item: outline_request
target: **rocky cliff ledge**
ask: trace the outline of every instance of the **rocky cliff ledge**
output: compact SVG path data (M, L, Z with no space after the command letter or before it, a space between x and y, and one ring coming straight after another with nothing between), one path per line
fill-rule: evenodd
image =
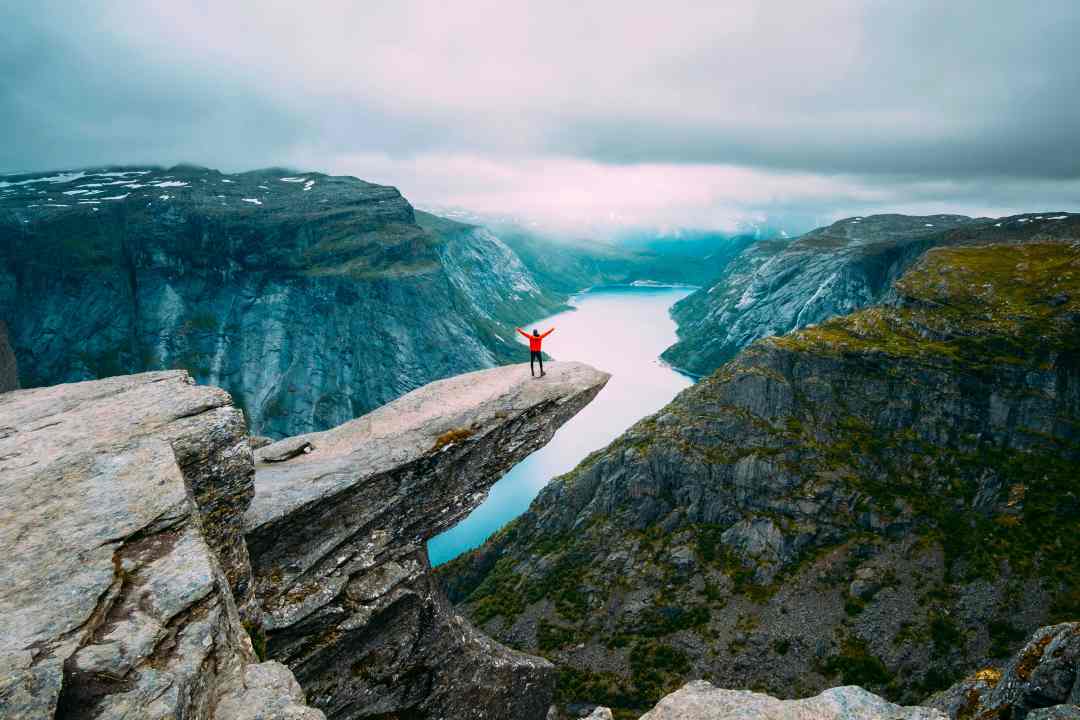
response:
M56 717L317 720L324 714L305 705L305 694L285 664L257 660L268 653L294 667L310 699L336 717L544 718L553 693L554 675L551 664L501 647L457 617L430 577L424 542L468 513L506 469L541 445L603 387L608 375L576 363L557 363L544 380L531 380L522 364L466 375L426 386L334 430L269 444L254 458L242 415L224 390L196 385L184 371L159 372L7 393L0 396L0 545L9 554L0 571L0 717L47 718Z
M0 507L0 545L7 554L0 572L0 716L15 718L87 717L320 719L323 714L302 706L303 696L287 669L274 662L258 665L233 598L244 604L250 596L250 566L240 530L242 515L252 495L252 460L242 416L221 389L195 386L185 372L173 371L6 393L0 399L0 470L4 500Z
M547 442L558 427L585 406L606 383L608 375L578 363L555 363L544 380L532 380L523 364L473 373L427 385L363 417L332 430L283 440L258 450L255 499L247 513L247 542L256 576L256 592L264 612L269 655L291 666L314 703L333 717L543 718L551 701L555 671L547 661L512 651L488 639L455 614L431 574L425 544L431 537L454 525L482 501L489 486L517 462Z

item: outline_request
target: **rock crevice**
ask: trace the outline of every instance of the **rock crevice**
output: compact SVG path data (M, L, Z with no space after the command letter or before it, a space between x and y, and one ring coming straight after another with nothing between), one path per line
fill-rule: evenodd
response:
M607 375L577 363L556 363L543 380L532 380L523 365L473 373L430 384L358 419L329 431L292 438L260 449L255 498L246 516L247 535L271 656L291 667L315 704L334 717L363 717L410 711L420 717L543 717L550 702L555 677L549 662L507 649L484 636L455 614L429 569L425 542L458 522L483 500L489 487L517 462L546 443L558 427L584 407L606 383ZM310 452L292 452L305 445Z

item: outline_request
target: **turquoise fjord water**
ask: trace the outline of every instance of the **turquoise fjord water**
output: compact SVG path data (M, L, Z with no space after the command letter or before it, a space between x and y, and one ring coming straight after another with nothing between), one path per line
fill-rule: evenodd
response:
M692 287L616 286L592 289L574 297L570 303L577 309L560 313L529 326L545 330L553 326L557 330L545 340L545 351L555 359L582 361L612 374L611 380L594 401L561 428L550 443L521 462L491 488L488 499L456 527L432 539L428 546L431 563L436 566L482 544L490 535L525 511L538 493L551 479L572 469L591 452L607 445L635 422L659 409L693 381L660 362L657 356L676 340L675 325L669 315L670 306L693 291Z

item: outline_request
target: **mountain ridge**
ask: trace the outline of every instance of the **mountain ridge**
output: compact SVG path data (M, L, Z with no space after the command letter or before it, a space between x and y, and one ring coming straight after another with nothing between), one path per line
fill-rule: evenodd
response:
M272 169L230 175L187 165L162 170L110 168L0 179L0 316L7 318L24 385L32 386L168 367L186 368L201 382L225 386L244 409L255 432L280 437L339 424L433 379L521 359L511 326L560 309L561 298L540 288L513 256L478 267L464 259L505 250L496 237L479 232L455 232L445 236L417 224L415 211L396 189L349 178L310 173L289 176Z
M907 216L894 213L846 218L791 239L770 239L755 243L733 259L712 283L676 304L671 313L678 324L678 342L663 352L662 359L680 370L699 377L706 376L756 339L784 333L885 300L893 282L927 250L941 245L999 243L1002 239L1045 236L1051 237L1064 228L1055 226L1076 216L1069 213L1029 213L999 218L972 218L956 215Z

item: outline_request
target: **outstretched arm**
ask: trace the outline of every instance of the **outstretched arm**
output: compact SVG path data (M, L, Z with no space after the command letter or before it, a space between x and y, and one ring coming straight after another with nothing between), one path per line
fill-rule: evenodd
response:
M528 338L530 337L528 333L527 333L519 327L515 329L517 330L516 331L525 337Z
M541 334L539 337L544 338L551 334L555 329L554 326L547 331Z

